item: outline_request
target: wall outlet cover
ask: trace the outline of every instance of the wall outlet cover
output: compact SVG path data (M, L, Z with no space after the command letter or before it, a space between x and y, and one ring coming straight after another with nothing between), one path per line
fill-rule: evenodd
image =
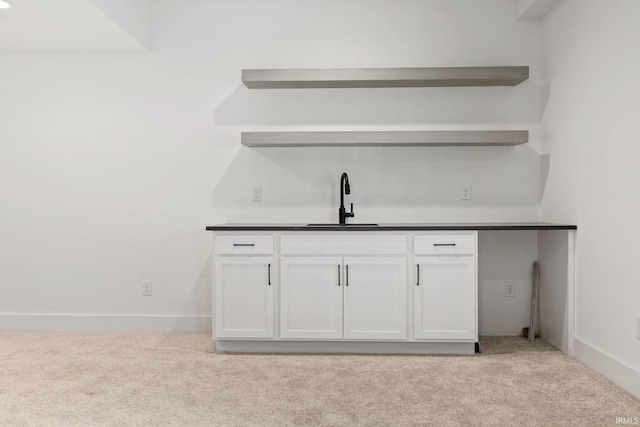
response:
M142 296L152 296L152 281L150 280L143 280L142 283Z
M262 200L262 187L253 187L252 190L252 196L251 201L254 202L261 202Z
M471 185L469 184L462 184L460 188L461 188L461 200L471 200Z
M515 281L505 281L505 296L508 297L515 297L516 293L516 285Z

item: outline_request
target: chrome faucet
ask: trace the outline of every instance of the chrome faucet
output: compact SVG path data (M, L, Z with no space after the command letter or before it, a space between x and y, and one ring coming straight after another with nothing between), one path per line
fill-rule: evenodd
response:
M351 213L346 212L344 205L344 194L350 194L350 188L349 181L347 173L343 173L341 177L340 188L340 197L339 220L339 225L346 225L346 217L355 217L353 210L353 203L351 203Z

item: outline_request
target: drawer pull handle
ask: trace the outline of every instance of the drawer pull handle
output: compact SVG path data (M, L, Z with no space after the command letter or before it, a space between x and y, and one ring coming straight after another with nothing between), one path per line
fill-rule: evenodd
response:
M417 286L421 285L420 284L420 268L418 263L417 265Z
M437 246L456 246L456 243L435 243L432 245Z
M268 267L268 286L271 286L271 265L269 262Z
M253 247L256 245L253 243L234 243L233 246L236 247Z
M341 285L340 276L341 276L340 272L341 274L341 267L338 263L338 287L342 286Z

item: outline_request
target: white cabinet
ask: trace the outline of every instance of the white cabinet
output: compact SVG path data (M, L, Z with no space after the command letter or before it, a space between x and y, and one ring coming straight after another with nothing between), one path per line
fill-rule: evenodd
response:
M280 305L280 337L285 338L312 339L361 339L382 340L406 338L406 297L407 291L406 268L406 257L282 257L281 262Z
M239 257L221 256L216 258L215 265L215 277L214 306L215 310L214 329L216 338L274 338L274 258L272 257L259 256L252 257L247 256Z
M285 338L333 339L342 337L342 288L343 284L342 273L342 258L334 257L325 258L305 257L282 257L281 262L280 301L280 337Z
M414 336L418 339L466 339L470 340L476 338L475 277L474 257L458 257L445 256L441 257L416 257L417 280L414 286Z
M477 233L473 231L405 231L380 231L316 232L299 231L275 232L221 233L214 236L214 333L220 351L286 351L411 352L473 353L477 334Z
M414 339L435 340L456 340L477 341L477 260L476 256L477 248L476 233L440 234L433 233L426 235L419 235L414 238L414 263L415 273L413 287L414 324Z
M392 257L376 258L350 257L344 259L345 285L343 289L344 295L344 339L406 339L407 298L407 264L406 257Z

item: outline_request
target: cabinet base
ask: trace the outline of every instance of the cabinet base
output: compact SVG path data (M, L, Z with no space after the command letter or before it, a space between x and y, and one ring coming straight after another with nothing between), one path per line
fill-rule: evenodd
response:
M475 353L475 342L431 342L427 343L419 342L351 342L329 341L259 341L237 340L216 340L216 351L228 353L312 353L391 354L454 354L469 355Z

